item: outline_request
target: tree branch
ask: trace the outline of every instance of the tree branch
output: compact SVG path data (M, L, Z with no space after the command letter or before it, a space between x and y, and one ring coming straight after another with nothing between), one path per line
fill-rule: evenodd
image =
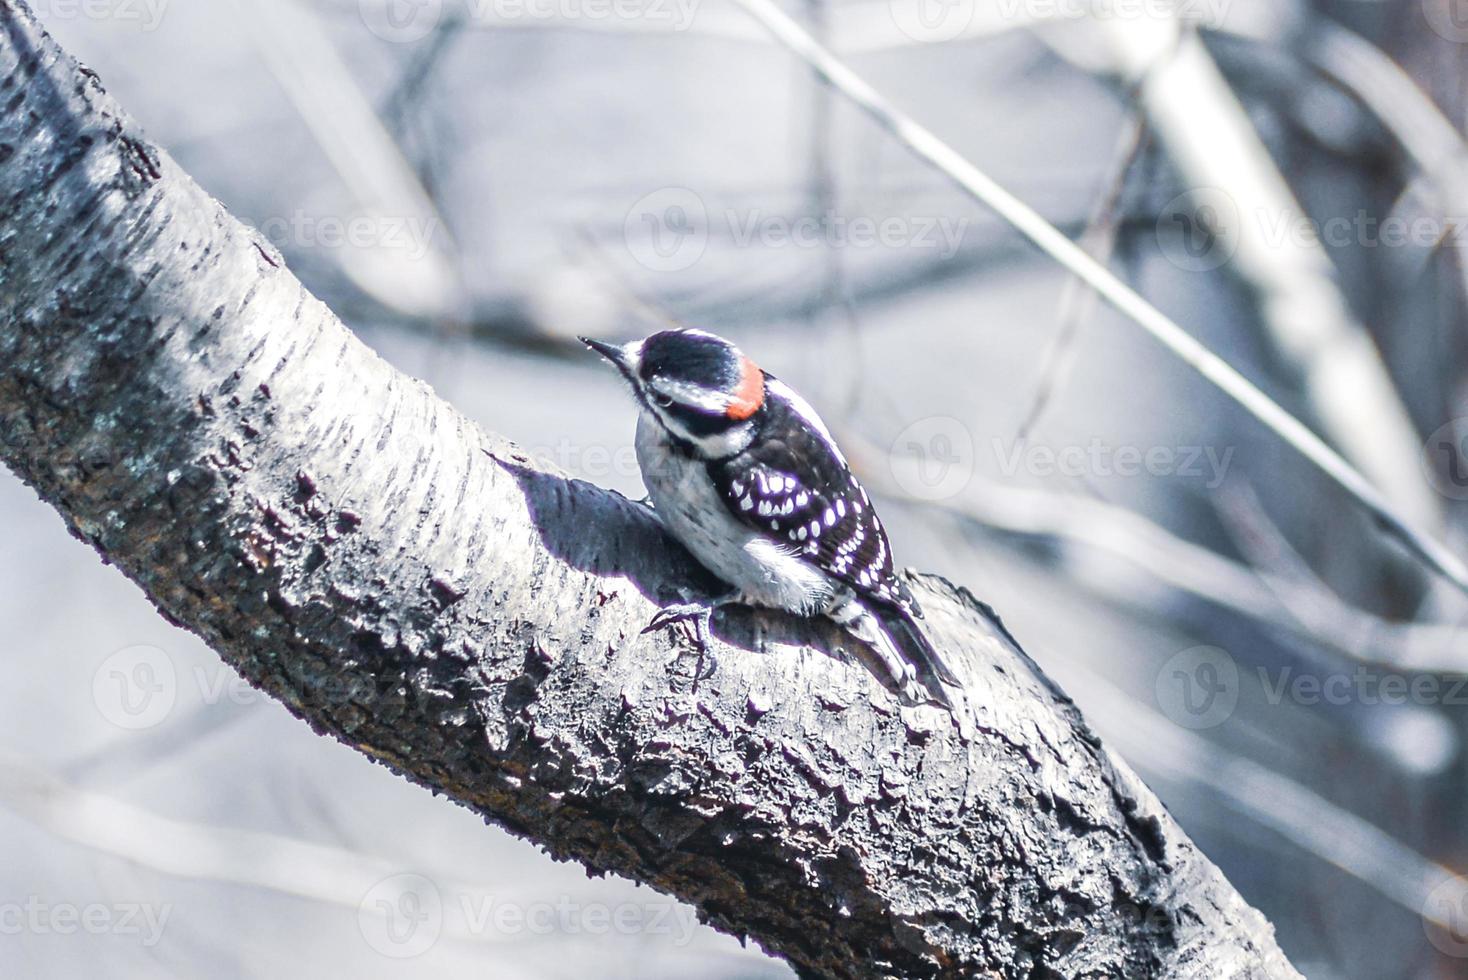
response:
M61 52L21 4L0 0L0 455L99 553L139 584L166 617L198 633L243 675L313 726L546 848L553 856L640 880L693 903L719 929L752 937L809 976L1295 977L1266 924L1199 853L1131 772L1102 747L1073 707L969 594L933 577L914 577L933 635L966 670L973 698L956 713L904 706L842 652L835 627L752 613L720 619L706 678L673 633L640 634L659 601L699 574L646 508L533 463L378 358L302 288L264 238L236 221L134 129L89 73Z

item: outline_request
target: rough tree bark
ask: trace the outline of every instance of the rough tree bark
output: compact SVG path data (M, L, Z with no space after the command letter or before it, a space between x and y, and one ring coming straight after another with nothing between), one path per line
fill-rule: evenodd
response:
M839 632L781 617L736 613L717 623L712 675L694 684L695 659L672 632L639 634L659 603L699 574L644 507L533 462L380 360L301 287L269 243L231 217L134 128L88 71L63 54L20 3L0 0L0 456L64 518L70 530L141 586L165 617L198 633L232 666L311 725L567 859L634 878L693 903L716 928L751 937L810 977L1296 977L1264 920L1239 897L1125 765L1105 750L1074 708L966 592L933 577L913 577L933 634L970 678L971 698L956 712L900 706L869 672L842 654Z

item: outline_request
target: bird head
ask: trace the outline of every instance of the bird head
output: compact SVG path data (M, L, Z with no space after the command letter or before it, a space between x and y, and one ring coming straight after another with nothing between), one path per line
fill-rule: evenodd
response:
M582 337L582 342L609 360L629 383L644 413L681 441L707 458L719 458L741 451L748 443L766 398L765 373L728 340L694 328L658 332L640 341L619 345Z

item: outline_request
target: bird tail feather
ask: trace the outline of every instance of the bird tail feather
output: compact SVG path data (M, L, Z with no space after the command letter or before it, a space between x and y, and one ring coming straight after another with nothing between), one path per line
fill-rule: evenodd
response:
M961 681L912 616L900 609L885 619L891 633L895 634L907 658L920 668L943 683L955 687L962 687Z
M906 696L918 701L925 692L932 699L948 707L953 706L943 684L961 688L961 682L910 615L899 607L882 608L880 612L854 597L831 611L830 615L854 636L872 648L882 661L890 676Z

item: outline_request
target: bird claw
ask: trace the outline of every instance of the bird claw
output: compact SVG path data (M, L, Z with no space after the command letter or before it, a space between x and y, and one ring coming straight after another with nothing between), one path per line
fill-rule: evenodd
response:
M713 658L708 655L709 639L709 623L713 608L707 604L689 602L660 609L641 632L645 634L681 623L690 624L691 646L697 657L691 677L692 690L697 691L699 682L712 676L714 672Z
M691 646L699 656L701 669L703 656L709 648L710 620L713 609L707 604L690 602L667 607L660 610L642 631L643 635L681 623L691 623Z
M644 634L662 629L679 622L695 621L696 629L701 636L707 634L707 625L712 609L707 604L690 602L667 607L660 609L641 632Z

